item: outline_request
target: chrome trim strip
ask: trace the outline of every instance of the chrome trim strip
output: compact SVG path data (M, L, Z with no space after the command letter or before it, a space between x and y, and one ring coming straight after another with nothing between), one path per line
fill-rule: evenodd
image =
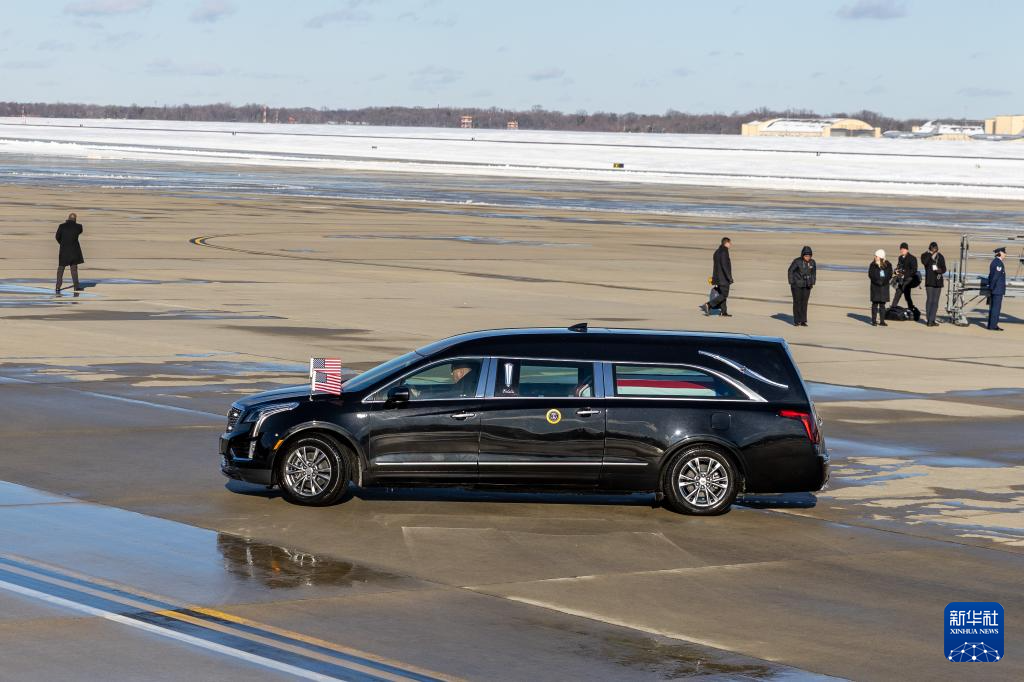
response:
M752 394L755 396L748 399L740 398L685 397L657 396L653 397L635 396L618 396L610 397L609 400L645 400L691 402L713 402L717 404L722 403L741 403L745 404L753 402L769 402L756 394Z
M643 462L603 462L603 466L649 466L651 463Z
M521 461L505 462L489 462L481 461L478 465L515 466L534 466L538 465L543 466L601 466L604 464L600 461L562 462Z
M749 376L757 380L777 388L788 389L788 385L770 379L753 370L746 366L717 354L702 350L698 350L698 354L706 356L721 362L745 375Z
M502 462L479 462L475 461L459 462L437 462L415 461L407 461L405 462L375 462L375 466L457 466L480 465L513 466L532 466L536 465L549 466L600 466L604 463L598 461L568 462L548 462L526 461Z
M383 462L372 462L376 466L475 466L477 463L476 459L471 461L458 461L446 462L424 461Z

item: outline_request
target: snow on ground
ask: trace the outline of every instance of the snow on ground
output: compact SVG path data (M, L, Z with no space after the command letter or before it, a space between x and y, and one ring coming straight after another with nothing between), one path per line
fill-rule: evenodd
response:
M319 169L390 171L723 186L791 190L836 191L1024 200L1024 144L1012 142L876 139L752 138L716 135L680 135L353 126L74 119L0 118L0 154L250 165Z

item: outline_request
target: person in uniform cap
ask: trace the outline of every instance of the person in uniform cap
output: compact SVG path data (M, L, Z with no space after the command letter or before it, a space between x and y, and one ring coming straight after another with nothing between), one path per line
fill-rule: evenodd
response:
M67 220L59 225L55 234L55 238L59 245L58 265L55 289L55 293L59 295L62 288L63 274L66 267L70 266L74 289L76 291L81 291L78 274L78 265L85 263L79 240L84 228L81 224L77 223L77 217L75 213L70 213Z
M810 246L804 246L799 257L794 259L788 269L788 279L791 289L793 304L793 326L807 326L807 312L811 288L816 284L816 263L812 257L813 253Z
M932 241L929 246L928 250L921 255L921 263L925 271L926 315L926 325L930 327L938 326L936 317L941 291L944 285L944 276L946 269L944 257L939 251L938 243Z
M995 257L990 265L988 280L988 285L990 293L990 308L987 329L997 331L1002 331L998 324L1002 301L1006 288L1006 275L1004 262L1006 253L1005 247L999 247L994 250Z
M875 252L873 261L869 266L870 293L872 306L872 326L887 326L885 319L886 304L890 299L889 289L893 274L893 265L885 259L885 251L880 249Z
M895 270L895 275L897 279L897 287L892 303L893 307L897 306L902 296L906 299L907 308L913 311L918 311L911 298L911 290L920 285L920 277L918 271L918 262L916 257L910 253L908 242L904 242L900 244L898 261ZM915 313L915 317L919 317L919 313Z
M731 239L723 236L719 248L713 253L713 271L711 283L717 290L717 294L707 303L699 307L708 316L711 310L717 308L722 317L730 317L727 308L727 300L730 287L733 282L730 253Z

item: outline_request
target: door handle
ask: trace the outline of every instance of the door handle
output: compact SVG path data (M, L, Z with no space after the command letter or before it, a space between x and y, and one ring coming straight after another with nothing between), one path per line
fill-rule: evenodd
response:
M591 416L595 415L600 414L600 410L587 408L577 410L577 416Z
M450 415L451 419L461 420L465 420L476 416L476 413L470 412L459 412Z

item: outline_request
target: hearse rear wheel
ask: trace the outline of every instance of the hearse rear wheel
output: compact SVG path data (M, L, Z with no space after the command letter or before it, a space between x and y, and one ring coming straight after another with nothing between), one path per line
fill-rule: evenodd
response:
M291 503L309 506L325 506L337 502L344 494L352 474L353 455L330 438L316 434L297 438L288 444L278 458L277 480L284 498Z
M664 497L668 507L682 514L707 516L723 514L730 508L738 493L738 477L736 469L728 456L712 446L697 445L686 449L675 457L670 464L662 483Z

